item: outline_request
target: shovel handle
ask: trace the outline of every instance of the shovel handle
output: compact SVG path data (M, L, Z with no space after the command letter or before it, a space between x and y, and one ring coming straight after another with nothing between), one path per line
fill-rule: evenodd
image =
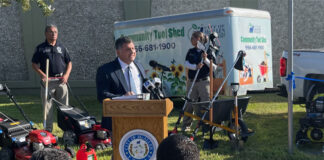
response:
M44 108L44 114L43 112L44 124L43 122L44 129L46 129L46 125L47 115L46 117L47 113L47 107L46 103L47 105L48 95L48 89L49 73L49 59L46 59L46 76L45 87L45 91L44 100L45 98L44 105L45 103Z

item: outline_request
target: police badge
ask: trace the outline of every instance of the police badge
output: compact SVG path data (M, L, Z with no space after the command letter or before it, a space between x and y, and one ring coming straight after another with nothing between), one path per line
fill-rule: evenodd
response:
M57 47L56 50L57 48L58 53L62 54L62 50L61 47Z

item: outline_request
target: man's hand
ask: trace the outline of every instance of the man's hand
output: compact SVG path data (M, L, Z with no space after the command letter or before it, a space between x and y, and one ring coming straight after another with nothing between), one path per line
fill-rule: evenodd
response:
M72 62L70 61L67 65L66 71L64 75L63 74L62 83L64 84L68 83L67 82L72 69Z
M62 80L61 80L63 84L66 84L68 80L69 76L65 74L64 76L63 74Z
M197 69L201 69L202 68L204 64L203 63L199 63L198 65L197 63Z
M205 52L202 53L202 58L205 60L207 57L207 53Z
M131 92L127 92L124 96L136 95L133 93L135 92L129 91Z
M40 77L43 82L46 82L46 75L41 75Z

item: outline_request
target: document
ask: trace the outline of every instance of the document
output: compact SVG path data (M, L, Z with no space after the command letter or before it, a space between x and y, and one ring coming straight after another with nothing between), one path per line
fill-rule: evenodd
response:
M136 100L143 97L140 97L143 95L131 95L129 96L121 96L112 98L112 100Z

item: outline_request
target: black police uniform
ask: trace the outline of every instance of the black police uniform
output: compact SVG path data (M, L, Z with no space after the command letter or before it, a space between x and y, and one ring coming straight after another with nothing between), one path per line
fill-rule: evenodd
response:
M49 77L62 77L67 68L68 64L71 60L67 50L63 45L57 42L54 46L51 45L46 41L41 44L37 46L34 54L32 58L32 63L40 65L40 69L46 74L46 59L49 59ZM48 91L51 95L51 97L59 101L63 104L68 105L68 92L67 85L62 83L59 81L49 81L48 86ZM46 117L46 121L44 121L44 128L49 131L52 131L53 127L53 112L52 101L48 99L43 95L46 95L44 87L41 87L41 93L43 108L45 108L47 112L45 113Z
M40 68L45 74L46 70L46 59L49 59L49 77L51 77L62 76L66 69L67 64L71 61L70 57L66 48L61 44L57 42L54 46L50 45L46 40L45 42L37 46L34 54L32 58L32 63L39 64L40 64Z
M194 48L192 48L188 50L185 60L192 64L196 64L197 65L201 62L202 58L202 54L204 51L200 49ZM197 81L203 80L207 80L209 75L209 66L207 65L203 65L203 67L201 68L197 77ZM197 70L190 70L189 68L188 74L189 80L193 80L196 74ZM213 63L215 64L216 60L211 54L207 54L207 58L209 59L213 59Z

